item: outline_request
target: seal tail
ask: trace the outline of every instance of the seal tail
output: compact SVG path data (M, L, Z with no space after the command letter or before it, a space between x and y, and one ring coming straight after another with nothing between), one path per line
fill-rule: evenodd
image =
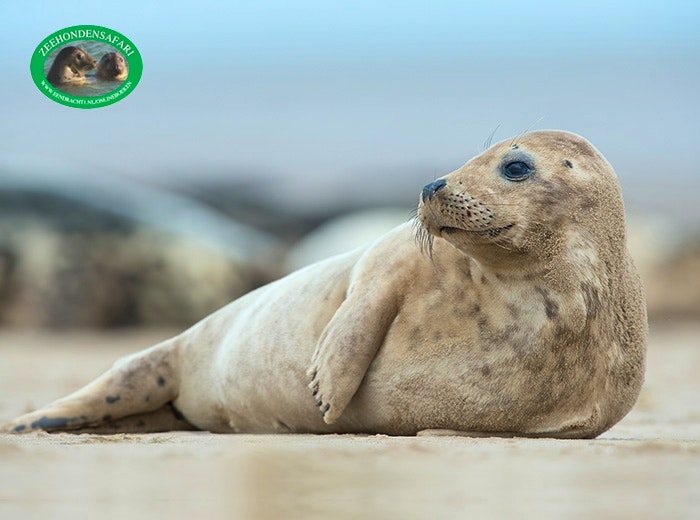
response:
M173 406L171 402L179 393L180 339L176 337L119 360L109 370L81 389L38 410L18 418L3 427L4 431L22 433L36 430L55 431L75 431L100 433L161 431L175 429L194 429Z

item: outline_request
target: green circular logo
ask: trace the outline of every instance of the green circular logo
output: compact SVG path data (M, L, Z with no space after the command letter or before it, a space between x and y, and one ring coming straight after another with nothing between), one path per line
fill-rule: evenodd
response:
M135 45L123 35L109 28L92 25L78 25L59 30L45 38L37 47L32 56L30 68L33 81L41 92L54 101L70 107L86 109L103 107L119 101L129 95L137 85L142 75L143 65L141 56Z

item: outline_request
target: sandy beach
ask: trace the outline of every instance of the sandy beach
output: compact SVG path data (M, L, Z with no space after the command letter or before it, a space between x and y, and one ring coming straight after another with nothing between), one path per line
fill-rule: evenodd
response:
M103 436L41 433L0 436L0 518L187 518L198 515L213 518L269 519L284 518L568 518L692 518L700 514L700 383L700 325L679 325L651 327L646 384L635 409L620 423L596 440L580 441L438 437L431 438L341 435L218 435L202 432ZM62 396L92 379L120 356L142 348L171 335L173 331L132 330L120 332L0 332L0 422Z

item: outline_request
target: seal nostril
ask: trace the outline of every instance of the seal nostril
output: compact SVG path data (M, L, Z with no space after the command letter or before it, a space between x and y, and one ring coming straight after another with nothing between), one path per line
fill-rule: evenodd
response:
M430 200L438 192L446 186L446 181L442 179L433 182L425 186L422 191L422 199L424 203L426 199Z

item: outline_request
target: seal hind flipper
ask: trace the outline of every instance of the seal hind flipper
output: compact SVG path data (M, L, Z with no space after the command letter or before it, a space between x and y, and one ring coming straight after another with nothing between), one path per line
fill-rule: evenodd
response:
M178 338L174 338L143 351L118 360L111 369L81 389L40 409L20 417L3 427L4 432L24 433L36 430L55 431L95 431L103 426L131 416L142 415L143 425L134 424L145 429L140 431L153 431L157 424L177 424L184 419L175 409L169 413L177 420L169 420L166 412L153 415L146 420L146 416L166 406L177 396L179 387L179 357ZM106 430L111 433L122 430Z
M82 427L71 431L75 433L105 434L124 433L151 433L171 431L186 431L199 430L187 421L170 401L167 404L154 411L127 416L116 420L109 419L97 426Z
M307 374L311 381L308 386L311 390L316 405L321 412L325 423L332 424L338 420L358 389L370 365L383 342L390 324L397 315L397 309L389 295L374 294L374 298L368 298L366 292L361 298L349 296L338 309L320 337L313 355Z

